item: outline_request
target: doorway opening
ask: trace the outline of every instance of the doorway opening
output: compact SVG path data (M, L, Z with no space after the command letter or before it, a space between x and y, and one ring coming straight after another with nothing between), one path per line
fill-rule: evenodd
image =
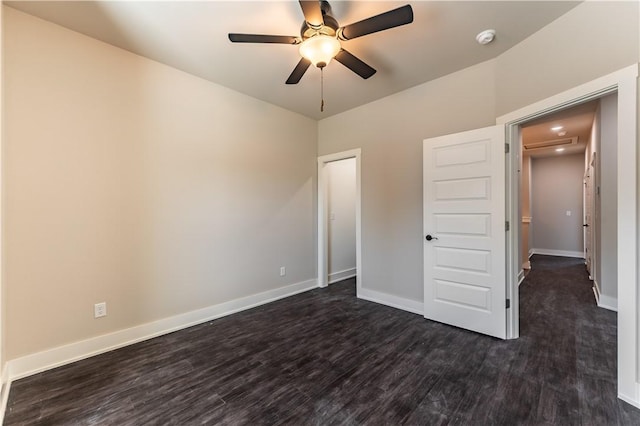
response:
M328 285L356 276L356 246L355 227L356 163L355 157L326 163L327 181L327 209L329 217L327 223L327 257Z
M640 407L640 389L638 365L639 345L637 316L638 306L638 270L637 149L637 86L638 68L636 64L498 118L497 123L505 124L507 143L515 148L519 146L521 139L521 124L617 92L617 117L616 121L617 139L616 208L615 216L618 224L616 234L617 262L615 266L617 277L618 322L617 331L618 398ZM513 149L507 157L506 168L506 192L507 196L506 215L510 223L520 223L522 219L519 202L520 192L518 173L520 157L519 150ZM519 301L518 276L521 269L520 256L521 244L519 227L515 225L507 236L507 297L515 301ZM519 337L519 314L518 303L507 310L507 338Z
M318 275L318 287L325 287L332 283L349 278L356 277L356 291L360 294L362 273L361 258L361 208L360 149L355 149L338 153L318 157L318 257L317 261Z
M617 173L615 159L617 142L615 132L617 109L615 93L602 98L604 102L598 99L545 115L536 119L520 124L521 142L520 147L520 188L519 207L522 220L520 224L520 260L519 283L530 268L529 258L535 254L578 258L584 261L590 278L597 287L596 272L599 268L601 239L614 246L616 235L615 182ZM597 154L604 150L605 175L596 174ZM600 187L605 187L605 193L602 197L613 205L612 209L601 209ZM615 249L606 254L605 263L615 265L617 261ZM606 224L607 232L601 237L600 227ZM608 275L607 282L616 281Z

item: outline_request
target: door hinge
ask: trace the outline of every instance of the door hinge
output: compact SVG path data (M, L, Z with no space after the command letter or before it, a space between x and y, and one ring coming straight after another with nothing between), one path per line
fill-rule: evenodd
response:
M505 224L505 231L509 231L510 229L510 225L509 221L506 221Z
M505 153L509 153L510 151L510 147L508 143L505 143Z
M506 309L509 309L510 307L510 299L506 299Z

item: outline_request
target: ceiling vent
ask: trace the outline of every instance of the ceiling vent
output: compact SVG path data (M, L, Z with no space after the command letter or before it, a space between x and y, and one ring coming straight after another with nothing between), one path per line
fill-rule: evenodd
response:
M542 149L551 148L562 147L570 145L577 145L578 137L575 137L558 139L526 143L523 144L525 151L530 151Z

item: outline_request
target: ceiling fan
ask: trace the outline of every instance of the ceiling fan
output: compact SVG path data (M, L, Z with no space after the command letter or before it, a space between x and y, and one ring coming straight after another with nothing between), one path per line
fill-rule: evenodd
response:
M229 41L239 43L270 43L299 45L299 52L302 57L286 81L286 84L297 84L311 64L322 70L333 58L366 80L377 72L376 70L343 48L341 42L413 22L413 10L409 4L371 17L343 27L339 26L337 20L333 17L331 7L326 0L303 1L299 1L304 17L300 37L291 36L228 33Z

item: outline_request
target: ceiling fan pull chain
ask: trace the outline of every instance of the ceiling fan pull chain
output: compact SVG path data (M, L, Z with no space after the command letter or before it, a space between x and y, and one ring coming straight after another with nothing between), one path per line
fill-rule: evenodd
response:
M324 110L324 86L323 71L324 67L322 67L321 69L320 67L321 75L321 107L320 109L322 113Z

